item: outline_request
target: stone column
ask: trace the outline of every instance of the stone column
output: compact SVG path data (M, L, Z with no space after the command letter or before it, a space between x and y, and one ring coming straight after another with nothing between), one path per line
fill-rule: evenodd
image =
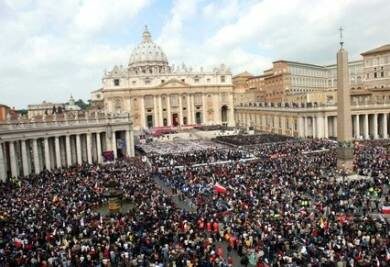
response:
M303 138L304 136L305 138L304 127L304 118L300 116L298 118L298 136Z
M279 130L281 125L280 124L280 117L278 115L274 115L273 118L273 127L272 132L279 134ZM251 124L252 126L252 123L250 119Z
M132 153L132 144L130 135L131 135L129 130L127 130L126 133L126 153L128 157L132 157L133 156Z
M163 113L162 102L161 95L158 95L158 106L159 122L159 126L163 126L164 125L163 122Z
M130 149L131 153L131 156L134 157L135 155L135 149L134 134L133 129L131 129L130 132L130 139L131 151Z
M66 159L67 165L69 168L72 164L71 152L70 137L69 135L66 135Z
M325 115L324 118L324 138L328 138L329 137L328 126L328 116Z
M191 118L192 118L191 114L190 101L190 94L187 94L186 98L187 102L186 100L187 104L187 125L193 124L192 123Z
M233 127L235 126L234 111L234 104L233 95L232 93L228 95L229 104L228 111L229 115L228 116L228 126Z
M207 96L204 92L202 95L202 124L207 125L207 101L206 96Z
M117 159L117 152L116 137L116 133L114 129L112 132L112 147L114 158L115 159Z
M311 117L312 125L312 138L316 138L316 124L315 117L313 116Z
M221 116L220 111L221 113L219 99L219 94L215 94L213 95L214 99L214 118L215 124L219 124L221 123L220 114Z
M45 154L44 152L45 161L45 165L47 170L51 170L52 169L51 167L51 163L49 143L48 137L45 137L44 140L44 146Z
M9 144L10 161L11 169L11 173L12 177L18 177L17 161L15 148L14 141L10 141Z
M167 118L167 124L168 126L172 126L172 121L171 108L170 97L169 93L166 97L166 102ZM179 96L179 104L181 104L181 100ZM179 114L179 120L181 120L180 116ZM181 114L181 112L178 113Z
M359 114L356 114L354 117L354 127L355 131L354 129L355 137L357 139L359 139L360 135L360 127Z
M154 127L158 127L159 125L159 115L158 108L157 97L155 94L153 97L153 114L154 114L153 118L154 123Z
M98 163L102 163L103 162L101 142L100 133L99 131L98 133L96 133L97 150L97 155Z
M55 152L56 162L56 166L57 168L61 168L62 166L61 160L60 145L60 141L59 136L55 136Z
M183 125L184 124L183 121L183 110L182 95L179 94L178 96L179 102L179 125ZM187 122L188 124L188 119Z
M76 137L76 147L77 159L77 163L80 165L82 165L82 158L81 145L81 141L80 134L77 134Z
M367 141L369 138L369 123L368 118L369 120L368 114L365 114L364 117L364 137Z
M22 158L23 171L23 175L26 176L30 174L30 170L28 160L27 149L26 144L26 140L22 140L21 142Z
M378 135L378 114L375 113L373 117L373 137L374 139L378 139L379 138Z
M4 144L0 143L0 181L5 181L6 179L6 170L4 158L3 145Z
M382 138L387 139L388 137L388 126L387 121L388 121L387 117L388 119L388 114L386 113L384 113L382 117Z
M89 164L90 164L94 163L92 161L92 138L91 133L87 133L86 136L87 155L87 160Z
M304 118L304 129L305 137L308 137L309 135L308 119L308 118L306 115Z
M316 133L316 137L320 139L324 137L324 133L323 120L323 116L317 116L316 119L316 123L317 121L316 126L317 126L316 129L317 130Z
M285 116L281 116L280 119L281 127L280 125L282 135L286 135L286 118Z
M195 97L196 96L192 94L190 97L191 103L191 112L192 120L193 124L196 124L196 120L195 113L196 112L194 99Z
M33 158L35 174L39 174L41 170L40 165L39 155L38 150L38 144L37 139L33 139Z
M139 97L140 103L140 117L141 123L140 125L141 129L146 128L146 121L145 112L144 97L142 96Z

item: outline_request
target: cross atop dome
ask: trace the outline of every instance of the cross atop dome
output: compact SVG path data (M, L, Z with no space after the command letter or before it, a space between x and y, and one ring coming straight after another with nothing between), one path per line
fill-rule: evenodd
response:
M151 35L148 29L148 27L146 24L144 29L143 36L143 42L150 42L151 40Z

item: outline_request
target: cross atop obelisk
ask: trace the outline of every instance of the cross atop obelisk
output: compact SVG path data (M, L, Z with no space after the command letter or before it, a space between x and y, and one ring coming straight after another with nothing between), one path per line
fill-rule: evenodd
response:
M340 36L340 45L342 48L344 43L343 40L343 29L344 31L343 27L341 27L339 28Z

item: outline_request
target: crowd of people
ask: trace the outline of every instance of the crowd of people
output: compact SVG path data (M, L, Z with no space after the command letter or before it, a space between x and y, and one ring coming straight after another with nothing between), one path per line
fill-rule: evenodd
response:
M372 170L373 179L346 181L337 181L336 159L333 142L317 140L312 141L290 142L279 144L269 144L254 148L262 156L254 161L237 161L219 165L206 165L182 168L166 168L155 172L174 190L178 190L190 198L197 205L197 223L199 231L212 231L213 225L217 223L217 230L214 236L217 240L227 240L230 250L235 250L242 259L243 264L248 263L252 266L268 264L279 266L333 266L337 263L341 266L385 266L389 264L390 256L388 249L389 243L389 224L382 216L371 216L380 212L380 200L383 196L387 197L388 175L381 168L389 164L388 159L381 161L376 159L382 155L382 149L368 144L363 155L357 154L357 171L367 174L368 169L375 170L383 175L377 175ZM226 193L215 193L216 185L225 187ZM166 158L174 158L174 155L165 155ZM303 153L312 150L317 153Z
M149 155L154 154L159 154L161 155L166 154L170 154L174 153L176 154L180 153L182 154L189 153L197 151L211 150L226 149L225 145L206 140L174 140L176 141L153 142L149 142L151 143L137 145L138 150Z
M293 137L282 135L274 134L270 134L248 135L243 135L239 135L223 136L219 136L215 139L216 141L237 146L244 146L269 143L281 142L285 142L285 141L294 139Z
M377 214L383 199L388 198L389 170L389 160L381 144L360 144L356 146L356 168L361 174L370 175L373 179L350 181L337 181L337 175L334 143L325 140L291 141L256 145L251 147L221 150L213 148L184 153L168 152L156 155L149 155L147 160L133 158L100 165L85 165L49 171L0 184L0 266L199 266L204 267L221 266L335 266L387 266L390 260L389 247L389 222ZM128 211L104 215L98 209L107 202L107 183L116 182L126 202L131 203L132 208ZM195 209L179 208L178 201L188 199ZM166 186L161 188L156 179ZM216 192L216 186L224 189Z

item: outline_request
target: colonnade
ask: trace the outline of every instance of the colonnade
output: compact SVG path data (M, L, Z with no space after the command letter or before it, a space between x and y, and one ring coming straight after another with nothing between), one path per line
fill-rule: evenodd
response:
M146 128L170 126L174 127L178 126L200 124L204 125L217 124L226 124L230 126L234 126L234 110L233 95L229 92L225 100L222 99L222 95L219 93L189 93L183 94L179 93L177 94L165 94L142 96L137 97L139 100L140 128ZM152 105L146 105L145 101L148 96L152 98ZM198 97L198 101L195 101L195 97ZM171 101L174 99L178 101Z
M52 170L57 168L68 167L85 163L102 163L104 160L104 154L110 155L112 153L113 158L134 156L134 136L130 124L128 115L114 118L109 117L99 120L99 122L86 120L75 123L68 121L47 121L39 124L33 121L21 123L17 121L8 122L5 124L0 124L0 181L12 177L27 176L31 174L38 174L43 170Z
M69 167L76 164L80 165L84 163L103 163L103 151L112 151L114 158L118 158L118 151L124 156L134 156L134 141L130 131L112 131L112 136L107 136L106 132L95 132L50 136L12 140L0 143L0 169L1 177L17 177L21 175L26 176L32 173L39 174L43 169L52 170L56 168ZM117 146L124 142L116 142L122 139L127 146Z
M236 120L241 128L250 126L257 130L299 137L326 138L337 138L337 113L331 110L315 112L301 112L292 110L283 112L279 109L278 112L271 112L268 110L258 110L236 109ZM372 110L356 111L352 113L352 134L355 139L385 139L389 138L390 132L390 108L389 110L377 111Z
M353 136L357 139L378 139L380 138L385 139L389 138L389 112L383 113L374 113L356 114L352 116L353 132Z

